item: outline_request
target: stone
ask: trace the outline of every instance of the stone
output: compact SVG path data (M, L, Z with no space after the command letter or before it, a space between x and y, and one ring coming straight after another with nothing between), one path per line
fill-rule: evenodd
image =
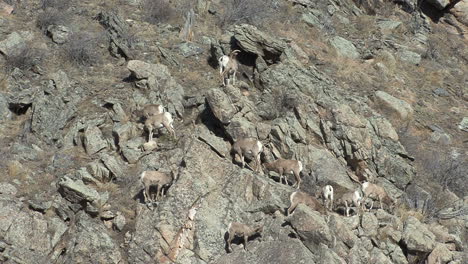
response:
M450 95L446 89L442 88L437 88L432 92L436 95L442 97L446 97L450 96Z
M145 151L149 152L155 150L157 147L157 142L153 140L152 140L148 142L145 142L143 145L144 152Z
M429 1L426 1L435 7L439 10L443 10L449 3L450 5L450 1L448 0L427 0Z
M452 252L448 249L446 245L442 243L437 243L437 244L427 258L428 263L446 263L450 262L453 258L453 256Z
M328 223L330 228L338 239L339 239L344 243L350 248L354 247L357 241L358 240L356 236L351 230L349 226L346 222L342 220L342 217L335 215L331 215L330 219Z
M397 21L382 19L383 20L378 20L377 24L381 29L382 30L393 30L399 27L402 23L403 22Z
M13 6L6 3L2 1L0 3L0 14L2 14L6 16L12 14L13 10L14 12L14 8Z
M107 11L102 11L95 17L100 23L107 31L110 39L109 44L109 49L112 55L116 57L120 57L121 56L127 59L132 59L133 55L130 48L132 46L131 39L131 30L126 20L123 19L117 12L106 10Z
M12 117L12 113L9 109L9 106L7 98L3 93L0 93L0 121L3 121L8 120Z
M84 134L84 146L86 151L88 155L93 155L107 147L107 143L104 139L101 131L98 127L94 126L90 126L85 129Z
M468 117L464 117L461 121L458 126L459 129L463 131L468 132Z
M0 41L0 53L8 57L19 55L25 48L26 50L26 44L27 42L32 40L34 37L32 33L28 31L22 31L18 32L13 32L8 35L4 40Z
M409 216L404 223L403 235L402 239L405 244L409 250L421 252L431 252L436 245L435 238L434 234L428 230L428 228L417 219L413 216Z
M378 220L376 216L372 213L370 212L366 212L362 215L361 224L363 230L363 234L364 236L373 237L377 235L378 227Z
M58 44L62 44L68 41L71 34L71 30L67 27L62 25L50 25L49 27L48 25L47 31L48 35L52 38L52 41Z
M124 176L124 164L120 161L122 160L115 157L116 156L106 153L102 153L101 151L100 155L100 159L101 161L112 174L117 180L121 180Z
M225 157L229 155L230 151L230 150L227 145L227 142L224 141L224 139L215 135L205 127L201 127L198 134L198 138L210 146L216 153L222 157Z
M194 43L190 42L184 42L175 46L175 48L179 50L180 54L185 57L188 57L201 54L205 50Z
M14 196L17 192L17 188L13 185L9 183L3 182L1 183L0 184L0 193L1 195L10 196Z
M126 220L125 216L118 212L116 217L114 218L113 223L113 224L118 231L122 231L124 228L126 224Z
M322 215L318 212L303 204L299 204L295 210L290 218L290 223L304 242L305 245L313 252L317 250L315 247L321 243L331 245L333 241L333 237L331 232L329 228Z
M397 56L399 57L401 61L412 64L417 65L419 65L421 61L421 55L415 52L404 49L397 52Z
M330 44L331 45L335 48L336 52L341 56L353 59L357 59L361 56L360 55L353 43L341 37L338 36L334 37L329 40Z
M403 100L396 98L389 94L383 91L376 91L375 94L375 103L377 108L379 109L392 121L393 125L398 124L401 122L410 121L413 117L413 110L410 104L409 104Z
M60 188L59 190L63 196L68 200L73 203L79 203L83 201L94 202L99 201L100 197L99 193L94 189L86 185L80 180L73 180L67 176L61 178L58 184Z
M213 88L207 92L206 99L211 110L215 117L223 124L229 124L234 116L237 112L230 99L224 92L216 88Z

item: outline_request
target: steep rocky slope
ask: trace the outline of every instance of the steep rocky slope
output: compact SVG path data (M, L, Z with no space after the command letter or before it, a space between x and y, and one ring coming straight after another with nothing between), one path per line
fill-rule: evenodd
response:
M467 179L468 88L467 10L465 1L330 1L308 0L274 1L146 1L31 1L6 1L0 19L0 50L4 70L0 86L0 256L1 263L420 263L467 263L468 216ZM342 205L325 214L300 204L291 216L286 214L294 188L279 181L278 173L253 172L253 161L243 169L231 152L232 143L243 137L257 137L264 146L262 163L281 158L300 160L304 165L301 190L317 197L323 185L332 184L337 200L345 192L358 189L363 181L370 181L384 187L396 205L380 207L375 202L372 210L362 212L353 208L352 216L346 218ZM161 103L175 118L176 139L164 129L155 132L156 149L144 148L147 137L141 110L148 103ZM139 176L145 170L170 171L175 165L178 170L165 198L153 204L145 203ZM217 67L217 58L235 49L240 49L238 83L222 87ZM251 237L244 252L241 239L233 240L233 252L227 252L226 232L231 221L263 226L262 234ZM186 21L195 21L191 30L183 26Z

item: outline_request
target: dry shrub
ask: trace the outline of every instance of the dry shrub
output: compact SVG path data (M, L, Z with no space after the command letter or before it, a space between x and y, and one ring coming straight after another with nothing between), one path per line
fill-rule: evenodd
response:
M221 26L224 28L231 25L245 23L256 25L260 25L267 16L271 13L274 6L274 1L264 0L230 0L226 1L222 1L225 7L225 11L221 18Z
M40 3L40 7L44 10L48 9L49 8L53 8L57 10L63 10L61 11L68 9L71 5L73 1L74 0L41 0Z
M26 45L28 46L23 49L17 54L11 55L6 57L6 61L4 69L6 73L10 73L13 69L17 68L24 71L29 70L33 67L40 64L43 59L43 55L41 51L35 48L30 47L30 45Z
M98 50L99 46L105 41L105 34L99 33L82 32L72 33L68 42L64 46L64 57L75 65L85 66L89 66L94 65L100 62L100 54Z
M53 8L49 8L42 12L38 15L38 16L36 20L36 25L39 29L45 33L46 33L48 27L52 25L65 25L69 24L69 18L70 14L66 13L68 12L58 10Z
M170 3L166 0L145 0L142 5L141 9L142 8L144 12L145 19L148 23L155 24L166 23L174 16L175 12Z

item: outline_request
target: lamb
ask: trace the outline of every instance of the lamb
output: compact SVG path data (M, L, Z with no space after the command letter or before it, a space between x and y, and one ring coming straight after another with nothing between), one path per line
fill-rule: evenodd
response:
M255 162L255 172L260 171L260 162L261 164L260 156L263 150L263 145L260 141L255 138L242 138L238 140L233 144L232 149L234 153L234 158L237 154L240 158L242 163L242 168L244 168L245 164L244 156L247 154L253 155Z
M282 182L284 172L285 173L293 173L296 179L296 182L294 186L298 189L300 188L301 180L300 174L303 169L303 167L302 162L296 160L278 159L278 160L268 163L264 163L263 165L266 170L270 171L274 171L280 174L280 182ZM284 176L286 184L288 184L287 176Z
M342 196L337 202L338 205L345 205L346 211L346 216L350 217L349 216L350 206L353 205L358 209L360 208L362 200L362 196L358 189L357 191L352 192L348 192L342 195Z
M174 130L173 123L174 122L172 116L169 112L166 112L158 114L150 116L149 116L145 122L144 127L148 132L149 133L149 137L148 142L152 141L153 135L153 130L156 129L160 128L165 127L174 138L176 138L176 135Z
M327 209L331 211L333 210L334 192L333 188L331 185L327 185L322 188L322 197L324 201L324 204Z
M257 225L253 227L240 223L236 222L231 222L229 225L228 230L228 234L229 236L227 240L227 244L228 246L229 252L233 252L231 245L232 240L236 237L243 237L244 250L248 250L246 248L246 244L248 240L249 237L252 236L256 234L261 234L263 231L263 224L261 225Z
M158 104L151 104L144 106L144 107L142 111L143 112L143 116L148 119L151 115L152 116L160 114L164 112L164 108L162 105Z
M239 66L239 64L236 58L236 57L240 51L241 50L235 50L230 53L228 63L227 61L226 66L224 69L221 73L221 75L223 79L223 85L226 86L225 78L226 80L227 78L227 85L229 85L231 76L232 76L233 80L233 85L235 85L236 74Z
M298 191L294 192L290 195L290 200L291 204L289 208L287 210L287 215L290 215L295 209L298 205L302 203L319 212L323 214L327 213L326 212L324 208L316 198L304 192Z
M374 199L378 199L380 204L380 208L384 208L382 206L382 201L387 204L389 205L393 205L395 201L388 195L384 188L374 184L368 182L364 182L362 185L362 191L364 195L364 199L365 201L368 197ZM373 206L373 199L372 202L370 210L372 210Z
M174 177L174 173L172 170L170 176L166 173L161 172L157 171L143 171L141 174L140 179L144 187L143 193L145 202L154 202L153 195L150 194L150 187L155 185L157 189L156 194L156 201L158 201L160 197L164 195L163 187L168 187L172 184Z

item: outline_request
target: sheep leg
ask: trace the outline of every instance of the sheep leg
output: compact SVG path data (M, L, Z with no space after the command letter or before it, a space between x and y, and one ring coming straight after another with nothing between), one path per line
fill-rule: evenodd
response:
M382 200L380 196L379 197L380 208L383 209Z
M159 201L160 200L160 196L161 188L160 184L157 185L156 196L156 201Z
M244 156L242 155L240 155L242 164L242 170L244 168L245 164Z
M248 236L246 235L244 235L244 250L247 250L246 245L248 240Z
M375 200L371 199L371 206L369 210L370 211L371 211L373 207L374 201Z
M301 181L302 181L300 177L300 173L294 172L293 172L296 179L296 188L299 189L300 187Z
M146 185L143 191L144 201L146 203L148 203L149 197L148 199L149 188L147 188Z
M231 242L234 238L234 234L229 233L229 236L227 241L229 253L230 252L234 251L232 249Z
M153 134L152 130L150 130L148 136L148 142L151 142L152 140Z
M345 201L346 212L346 216L349 217L349 209L347 201Z
M257 169L260 173L261 169L261 165L260 154L261 153L257 154L256 158L256 162Z
M295 211L296 206L297 208L298 203L292 203L290 207L289 207L287 211L287 215L290 215L291 214L294 209Z
M233 85L235 85L236 77L236 72L238 71L234 70L233 79Z

